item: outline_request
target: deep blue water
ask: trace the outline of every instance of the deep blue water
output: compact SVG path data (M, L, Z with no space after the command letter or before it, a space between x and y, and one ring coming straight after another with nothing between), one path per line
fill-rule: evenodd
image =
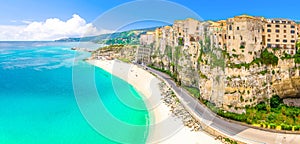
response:
M128 106L118 99L119 97L128 98L139 98L138 105L146 109L140 94L131 86L122 80L115 77L100 69L85 63L82 59L88 57L90 53L77 53L69 49L74 46L96 48L100 46L88 43L68 43L46 42L0 42L0 144L46 144L50 143L77 144L126 143L145 143L148 132L148 114L147 110L138 110ZM80 83L74 86L74 82ZM93 93L94 89L98 93Z

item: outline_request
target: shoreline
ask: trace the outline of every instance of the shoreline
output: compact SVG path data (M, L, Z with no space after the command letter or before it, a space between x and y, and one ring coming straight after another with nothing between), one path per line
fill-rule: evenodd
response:
M149 143L202 143L204 142L208 144L215 143L221 143L220 141L216 140L212 136L207 134L202 131L192 131L191 128L186 127L183 121L179 118L175 116L171 111L172 110L165 102L165 97L163 97L160 85L163 82L148 72L139 67L135 65L126 63L116 60L86 60L86 62L90 64L98 67L122 79L132 85L141 95L149 113L149 123L150 121L148 136L146 142Z

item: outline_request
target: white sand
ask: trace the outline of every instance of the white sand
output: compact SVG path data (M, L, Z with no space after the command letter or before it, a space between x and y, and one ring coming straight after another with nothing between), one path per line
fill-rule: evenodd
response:
M126 81L130 84L136 88L136 90L144 96L143 98L147 106L147 108L150 114L150 128L147 143L165 143L170 144L181 143L194 144L198 143L205 144L210 144L221 143L220 141L216 141L213 137L201 131L197 132L192 131L188 128L183 125L182 121L171 115L170 109L162 102L161 98L162 98L159 87L160 80L159 80L151 74L144 70L134 65L121 62L115 60L111 61L105 60L88 60L89 63L99 67L112 74Z

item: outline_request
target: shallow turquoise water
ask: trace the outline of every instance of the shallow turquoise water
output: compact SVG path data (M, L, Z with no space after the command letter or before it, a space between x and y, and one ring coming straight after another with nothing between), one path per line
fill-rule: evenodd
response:
M31 42L0 42L0 144L45 144L50 143L77 144L124 143L145 143L148 132L147 120L149 116L147 110L138 110L123 103L120 98L127 99L135 98L139 99L136 104L141 108L146 109L140 94L131 86L122 80L117 78L102 70L89 65L81 60L90 54L84 53L76 54L78 60L74 63L74 58L75 52L70 50L70 47L76 46L76 43ZM81 94L97 96L103 107L98 106L95 100L89 101L89 96L87 96L84 102L85 106L78 107L78 98L75 97L73 85L74 77L74 67L79 67L80 72L79 79L84 83L93 83L98 93L97 95L91 93L88 85L80 85L79 90ZM84 112L85 110L97 117L97 121L87 120L88 116ZM114 127L115 123L109 118L110 116L116 120L126 125ZM85 75L90 73L84 71L93 71L96 75ZM98 111L94 111L90 107L94 107ZM106 116L105 112L109 113Z

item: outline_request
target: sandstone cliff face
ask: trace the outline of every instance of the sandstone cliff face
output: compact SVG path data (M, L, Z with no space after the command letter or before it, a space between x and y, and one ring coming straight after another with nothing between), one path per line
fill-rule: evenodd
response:
M295 69L295 65L293 59L286 59L282 60L280 59L277 66L269 66L261 64L253 64L248 68L244 67L236 68L232 68L229 64L233 62L243 62L239 58L233 57L231 53L231 58L225 58L220 55L221 50L216 50L217 48L213 44L213 39L210 44L196 45L192 47L184 46L172 48L172 57L168 57L164 50L159 52L162 58L157 58L152 61L154 65L161 66L165 69L169 70L173 73L177 73L175 74L183 86L196 87L199 89L202 98L209 101L218 107L231 112L240 113L245 112L245 106L254 106L262 101L266 101L274 95L276 94L283 98L292 97L300 97L300 83L299 70ZM280 57L280 52L275 54Z
M169 70L179 80L181 85L191 87L198 88L200 92L201 98L209 101L218 107L231 112L239 113L243 113L246 106L253 106L262 101L266 101L272 96L276 94L285 99L288 98L300 98L300 70L296 68L293 59L280 59L277 66L270 66L254 64L247 68L243 67L239 68L233 68L229 67L228 62L231 59L226 59L220 54L221 50L215 50L212 45L198 45L196 44L192 47L182 46L153 50L151 54L151 62L155 67ZM136 56L137 48L132 46L124 46L117 48L106 48L93 53L93 57L102 56L107 56L117 58L127 59L131 61L134 60ZM289 100L288 103L293 103L293 100ZM280 53L276 53L279 58Z
M278 82L273 84L273 88L276 92L281 98L300 98L300 77L298 76L299 77L294 77L282 80L283 81Z

